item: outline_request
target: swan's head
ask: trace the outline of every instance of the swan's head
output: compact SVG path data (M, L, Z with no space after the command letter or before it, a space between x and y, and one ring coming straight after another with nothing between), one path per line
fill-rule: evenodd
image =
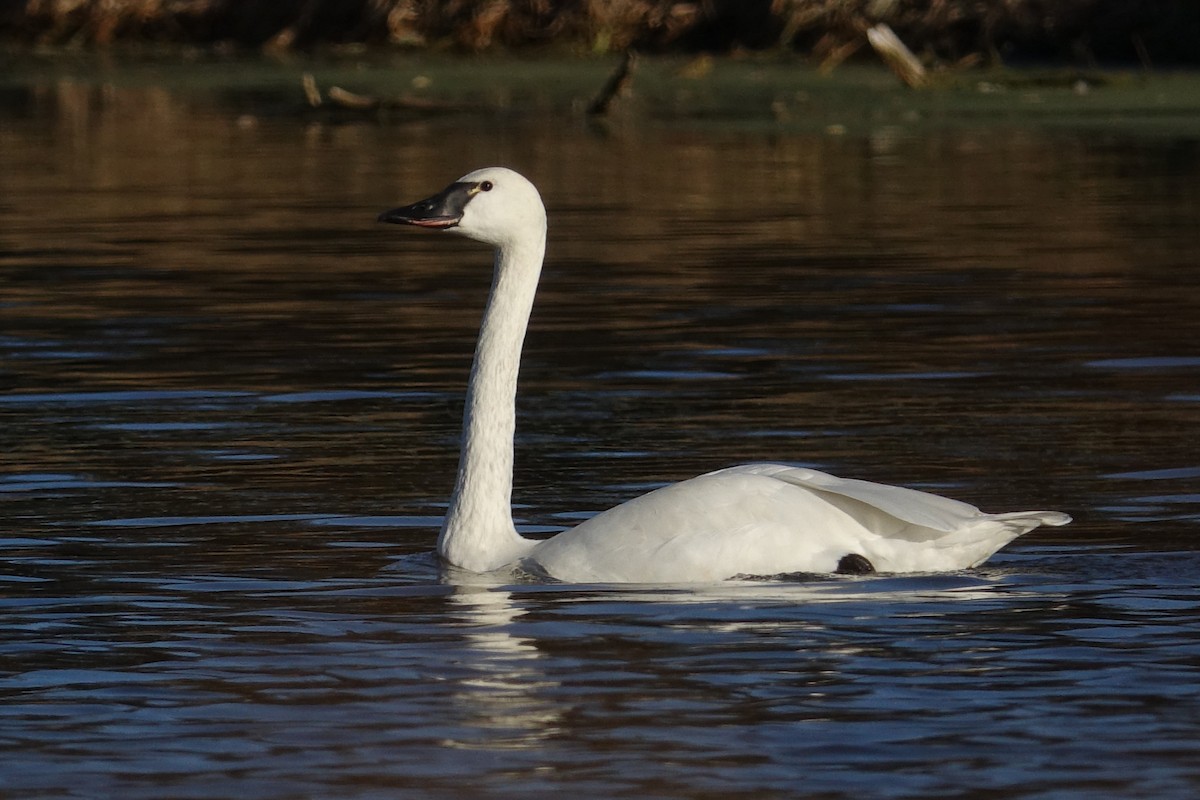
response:
M451 231L498 247L532 236L544 237L546 226L545 210L537 189L522 175L504 167L490 167L471 172L451 184L439 193L416 203L384 212L378 216L378 221Z

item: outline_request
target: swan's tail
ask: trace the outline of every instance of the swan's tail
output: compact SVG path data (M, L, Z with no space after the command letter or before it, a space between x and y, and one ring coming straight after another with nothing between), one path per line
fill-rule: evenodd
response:
M1072 518L1067 514L1054 511L1026 511L1024 512L1011 512L985 515L990 519L1001 522L1019 530L1014 537L1028 532L1042 525L1056 527L1065 525L1071 522Z
M1043 525L1056 527L1068 524L1071 520L1070 516L1064 513L1052 511L1025 511L981 515L980 519L958 531L936 541L937 549L946 554L952 568L960 569L978 566L1011 541Z

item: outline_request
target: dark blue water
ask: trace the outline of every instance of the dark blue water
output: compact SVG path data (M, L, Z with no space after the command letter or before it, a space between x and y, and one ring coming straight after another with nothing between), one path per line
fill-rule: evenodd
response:
M1200 462L1195 431L1200 429L1200 149L1194 136L986 124L827 135L658 126L599 135L565 121L463 117L379 125L251 115L203 96L58 82L0 117L0 791L7 797L152 798L430 797L1191 798L1200 790ZM515 511L526 533L552 531L661 483L744 460L779 460L946 493L991 510L1048 507L1074 514L1071 527L1027 536L975 571L941 576L782 579L685 588L498 583L440 571L430 553L454 474L463 385L488 278L489 254L467 242L375 225L375 213L490 162L516 166L541 184L551 213L551 249L523 363Z

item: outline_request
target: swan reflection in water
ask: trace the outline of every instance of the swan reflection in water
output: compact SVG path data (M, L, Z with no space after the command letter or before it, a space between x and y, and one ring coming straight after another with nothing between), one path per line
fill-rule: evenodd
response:
M678 585L570 584L541 580L515 569L480 575L444 565L439 579L449 587L447 615L461 633L461 660L452 697L465 730L443 744L473 750L537 749L556 737L571 735L569 692L556 677L568 662L573 685L592 686L591 692L628 692L628 675L649 676L689 671L697 636L722 651L746 649L752 654L768 638L776 643L781 635L796 642L786 669L796 673L820 672L820 682L792 687L798 694L788 702L810 703L823 714L830 682L850 684L862 648L880 645L874 634L861 641L860 632L877 634L881 625L903 627L923 619L1009 608L1020 591L1008 585L1002 572L994 575L949 574L914 576L836 577L810 575ZM521 620L533 610L544 626ZM553 642L539 638L539 630L554 637Z
M527 609L515 600L506 575L470 573L452 568L443 571L443 581L452 585L447 616L461 629L464 648L463 671L452 697L462 712L465 724L478 732L478 738L445 740L443 745L473 749L516 749L534 747L556 734L564 708L546 696L547 690L556 688L558 683L544 678L544 667L537 662L543 657L534 641L515 632L515 622L527 613Z

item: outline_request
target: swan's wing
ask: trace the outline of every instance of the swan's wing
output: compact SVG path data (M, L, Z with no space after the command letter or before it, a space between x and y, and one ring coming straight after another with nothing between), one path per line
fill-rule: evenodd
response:
M1050 511L1027 511L996 514L987 514L970 504L938 495L911 489L861 480L842 478L815 470L778 464L748 464L713 473L740 472L769 476L785 482L838 497L846 498L904 523L937 532L952 533L978 522L987 521L1005 522L1029 530L1040 525L1058 526L1067 524L1071 518L1066 514ZM857 508L854 515L867 523L867 527L885 533L890 526L878 519L864 519L865 509Z
M1025 511L995 514L984 513L972 505L945 497L915 490L854 479L845 479L814 470L774 464L754 464L731 469L746 473L766 476L811 491L842 510L873 535L859 538L857 553L865 556L881 571L935 571L960 569L978 565L1007 543L1041 525L1059 526L1070 522L1069 515L1051 511Z

